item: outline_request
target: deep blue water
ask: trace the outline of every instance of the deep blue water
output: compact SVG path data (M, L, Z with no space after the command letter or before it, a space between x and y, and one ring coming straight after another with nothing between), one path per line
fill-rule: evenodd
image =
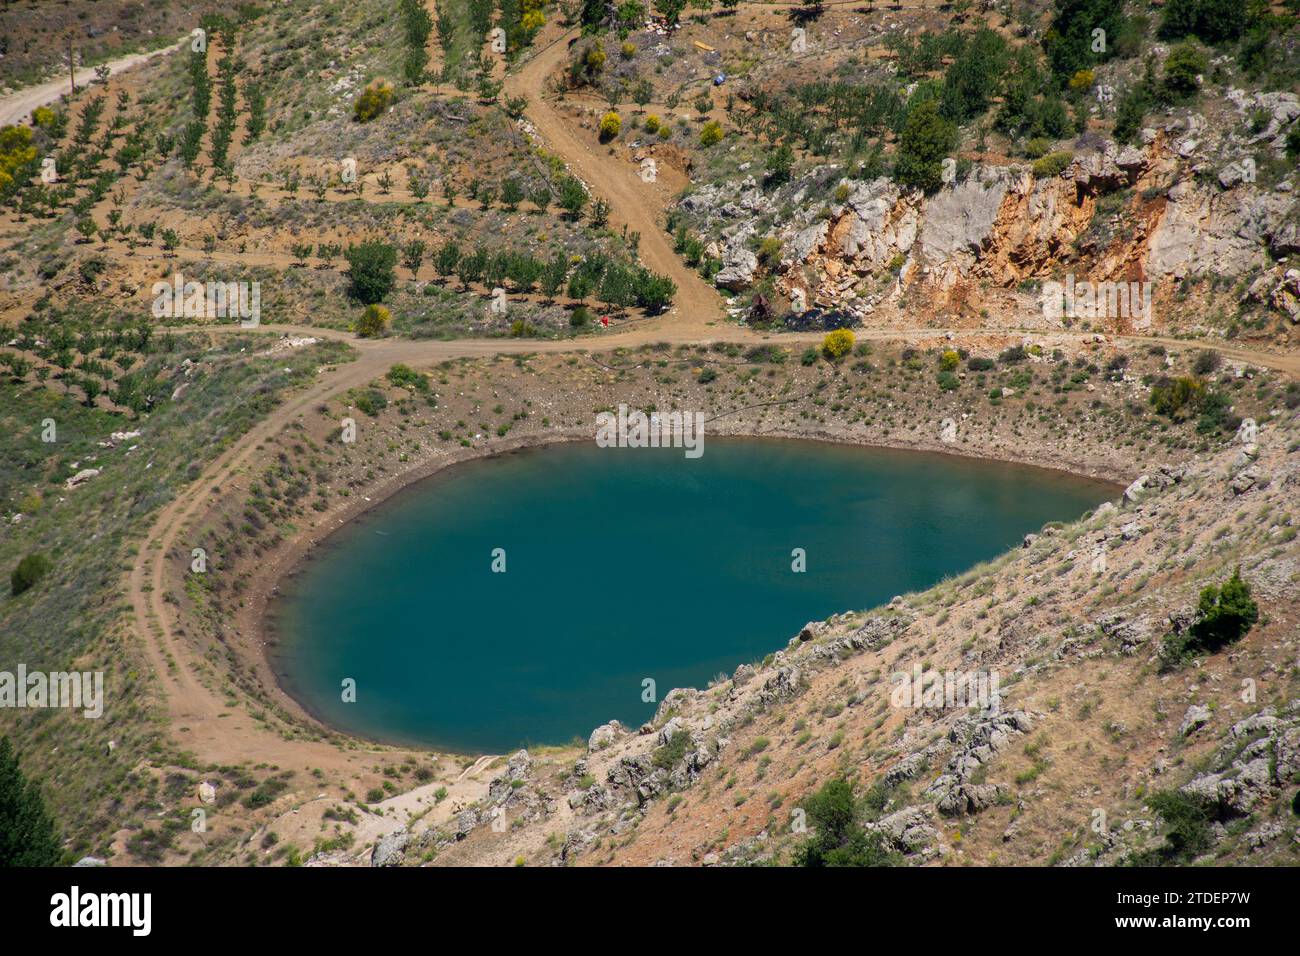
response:
M658 698L676 686L702 686L713 676L779 649L805 622L886 602L896 594L921 589L997 554L1050 520L1072 520L1114 494L1109 486L1043 470L943 456L798 441L706 438L704 456L690 461L674 449L600 449L591 444L558 445L460 464L413 486L334 535L286 588L275 617L281 642L276 661L286 688L312 711L335 726L370 737L464 751L503 752L520 745L564 742L614 717L635 726L652 715L655 704L642 702L643 679L654 679ZM792 572L793 548L806 550L806 572ZM343 679L356 680L356 702L341 701ZM505 549L506 573L492 572L493 549Z

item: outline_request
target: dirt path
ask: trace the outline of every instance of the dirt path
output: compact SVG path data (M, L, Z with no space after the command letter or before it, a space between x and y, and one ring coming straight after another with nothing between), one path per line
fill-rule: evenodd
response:
M509 96L528 96L529 104L524 114L547 144L596 195L610 203L610 224L640 233L639 256L648 268L669 276L677 286L677 297L668 315L674 327L689 328L701 335L710 335L709 326L723 319L722 302L717 292L677 256L663 230L663 214L669 198L662 183L643 183L637 167L595 150L557 109L545 83L566 60L570 42L580 32L572 28L551 41L514 73L506 77L505 90Z
M15 125L27 121L35 108L57 101L61 96L69 91L69 78L65 75L15 92L0 99L0 125ZM106 63L111 75L116 75L154 58L177 50L189 40L187 36L169 46L143 53L132 54ZM96 77L96 67L84 67L75 72L75 81L78 88L88 86Z

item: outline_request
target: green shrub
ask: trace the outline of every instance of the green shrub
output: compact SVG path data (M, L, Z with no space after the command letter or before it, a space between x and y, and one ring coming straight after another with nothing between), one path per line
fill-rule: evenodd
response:
M248 809L256 809L270 804L282 793L289 788L287 781L279 778L270 778L264 781L241 801L244 807Z
M796 852L795 859L797 865L808 867L870 867L895 865L897 856L889 851L879 833L867 833L859 821L863 814L855 798L852 783L846 779L840 778L829 781L803 803L811 836Z
M37 785L24 777L8 736L0 738L0 868L23 867L53 867L61 862L60 842Z
M1240 568L1236 568L1232 575L1221 587L1209 586L1202 590L1198 603L1198 620L1192 629L1202 647L1213 652L1228 644L1240 640L1259 619L1258 604L1253 600L1250 586L1240 575Z
M1223 431L1231 431L1235 432L1240 423L1240 416L1231 413L1232 406L1230 398L1218 391L1208 391L1200 402L1199 409L1199 416L1196 429L1198 434L1207 435Z
M1197 44L1190 40L1179 44L1171 50L1166 60L1161 81L1162 88L1166 95L1173 99L1180 99L1195 93L1198 88L1198 75L1204 74L1208 68L1208 62L1204 53Z
M1250 586L1241 576L1239 567L1221 587L1210 585L1201 591L1198 603L1196 622L1182 634L1169 634L1162 643L1160 655L1166 667L1175 666L1201 653L1213 653L1245 636L1259 619L1259 608L1253 598Z
M689 749L691 741L690 732L683 730L677 730L666 744L656 749L652 755L652 762L653 766L660 769L671 770L679 764L685 757Z
M1060 175L1069 165L1073 158L1072 154L1068 151L1058 151L1046 155L1035 161L1032 165L1033 175L1037 178L1049 178Z
M413 389L419 391L427 391L429 387L429 381L425 376L406 365L400 363L391 367L386 376L393 385Z
M1138 855L1134 862L1138 865L1174 865L1187 863L1208 851L1213 845L1212 825L1214 817L1212 807L1204 798L1174 790L1158 792L1152 795L1149 804L1161 818L1165 827L1165 845Z
M1163 9L1163 16L1159 34L1166 39L1177 39L1192 35L1207 43L1238 39L1248 23L1248 5L1237 0L1168 0Z
M899 141L893 177L899 182L931 192L938 189L942 183L942 163L951 153L957 142L957 127L940 114L939 104L933 100L921 100L909 109Z
M386 408L388 403L385 395L377 389L368 389L354 396L353 403L359 410L371 417L375 417Z
M32 553L23 558L11 574L11 594L16 596L30 589L44 576L52 569L52 563L46 556L40 553Z

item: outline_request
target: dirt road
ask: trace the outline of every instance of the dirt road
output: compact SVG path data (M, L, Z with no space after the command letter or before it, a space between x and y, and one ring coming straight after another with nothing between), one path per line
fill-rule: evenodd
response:
M673 326L689 328L702 335L710 335L709 326L723 319L722 301L716 291L678 257L664 231L664 213L669 197L661 184L642 182L638 167L593 147L554 104L553 94L546 92L546 81L563 65L569 52L569 42L579 35L575 28L554 39L529 59L518 72L506 77L505 88L509 96L528 96L529 104L524 114L549 147L567 163L572 171L611 206L610 224L640 233L639 256L647 267L672 278L678 290L671 316Z
M69 78L65 75L37 85L19 90L0 99L0 125L15 125L28 121L33 110L40 106L48 105L69 91ZM111 75L116 75L154 58L175 51L188 41L188 35L172 45L148 52L132 54L106 63ZM88 86L96 77L96 67L85 67L76 71L75 80L78 87Z

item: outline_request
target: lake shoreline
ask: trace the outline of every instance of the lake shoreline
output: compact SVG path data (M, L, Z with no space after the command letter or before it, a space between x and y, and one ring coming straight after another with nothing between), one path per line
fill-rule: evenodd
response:
M262 576L246 600L241 616L253 630L262 650L256 662L280 704L285 705L293 715L330 734L384 746L466 756L479 756L479 751L429 747L340 728L315 711L294 687L281 652L284 640L277 611L303 570L324 553L345 529L352 530L369 515L456 465L557 445L595 442L595 416L589 429L561 429L452 452L415 463L403 472L364 488L339 510L328 514L311 529L304 529L285 542L271 561L261 563ZM805 431L782 428L763 431L739 427L721 418L709 423L706 433L717 437L801 441L911 453L932 454L1054 471L1068 477L1100 481L1114 486L1117 498L1130 478L1112 467L1087 466L1081 461L1066 461L1050 447L1025 447L1026 454L1015 457L924 439L908 441L864 441L850 429L821 427Z
M456 561L449 568L421 546L412 552L412 542L404 533L408 521L419 524L421 542L437 540L444 532L460 543L465 529L457 533L456 508L448 511L436 502L446 497L482 512L482 530L504 545L512 538L510 527L525 527L530 507L521 512L517 501L530 501L538 487L548 486L547 472L557 468L557 488L580 487L583 475L598 475L605 453L591 451L592 440L534 444L458 462L459 468L444 467L424 478L407 483L337 527L300 557L288 576L282 578L264 616L264 633L275 637L267 642L266 651L280 687L316 720L347 733L402 746L421 746L464 754L522 746L528 741L557 746L614 717L637 726L646 719L611 699L578 716L568 708L536 713L519 725L518 734L497 724L498 708L481 715L480 721L467 728L454 713L472 713L479 700L472 695L459 707L438 707L431 701L455 699L456 688L465 682L495 682L482 676L493 669L489 661L468 665L462 680L437 690L442 679L438 653L422 657L418 645L412 646L410 664L429 673L430 702L422 704L420 695L381 682L383 698L406 701L388 717L354 715L351 707L338 708L331 681L324 681L313 647L328 648L324 657L343 668L335 676L354 675L374 693L378 676L367 672L367 664L356 656L360 645L370 646L375 639L365 635L368 621L385 622L377 631L385 635L374 650L384 660L403 639L394 636L410 626L394 625L386 609L419 607L424 581L440 581L438 567L456 581ZM711 454L699 464L682 462L676 451L659 452L648 466L651 474L700 474L692 499L659 503L677 515L693 514L689 527L708 528L713 506L692 513L694 494L701 493L718 502L720 489L746 484L744 476L761 474L768 465L774 470L757 497L774 503L800 500L799 488L807 480L833 497L863 489L875 501L850 522L873 546L864 551L845 539L833 545L816 537L798 541L820 552L839 555L851 565L870 561L867 555L891 544L877 518L880 503L898 499L898 509L913 515L920 535L934 536L918 507L945 515L942 526L953 529L954 538L943 537L948 549L933 550L933 573L898 575L884 568L871 571L865 563L844 577L847 569L840 566L838 584L826 583L836 593L818 601L807 595L792 603L776 596L784 592L777 580L753 593L766 593L777 602L769 608L781 623L775 632L764 614L744 628L752 637L739 646L717 647L721 661L706 672L710 676L769 654L809 619L819 619L847 608L871 607L887 601L893 594L918 592L995 556L1026 533L1038 531L1045 522L1074 520L1114 494L1114 486L1092 479L1072 476L1058 478L1046 469L966 456L948 470L940 453L771 436L714 435ZM447 594L453 603L440 615L433 604L416 615L418 621L436 622L437 630L474 630L464 618L463 607L479 606L491 597L481 594L475 599L477 577L471 573L462 590L454 586ZM989 505L987 530L974 530L942 503L952 495L960 496L969 489ZM705 678L693 651L678 664L665 661L646 667L668 667L670 671L650 670L664 686L699 685ZM634 466L638 449L630 448L609 465L619 488L632 488L643 470ZM559 524L592 542L604 533L586 523L584 504ZM672 646L679 627L667 624L663 642L633 624L636 646ZM365 614L348 616L351 624L339 631L332 616L314 609L322 601L344 614L344 607L367 607ZM1017 487L1042 504L1025 507L996 502L1003 486ZM690 617L700 635L727 632L722 619L709 623L708 601L698 608L703 618ZM361 572L355 599L337 597L351 588L352 576L339 552L354 557L358 568L383 570ZM485 482L496 486L495 506L483 508L479 491L466 491ZM561 586L557 581L536 594L514 598L514 602L542 603ZM366 599L364 593L377 584L392 591L382 606ZM720 570L727 562L718 554L718 574L713 583L724 593L736 584ZM513 513L516 524L504 527L487 515L503 510ZM728 466L729 445L750 464L734 474L736 465ZM566 680L562 671L541 682L558 693ZM725 533L714 527L700 544L707 552L710 542L726 539ZM527 700L527 688L499 689L510 700ZM970 556L971 547L988 548L987 534L995 533L995 551ZM911 488L927 488L925 506L908 494ZM408 570L428 558L427 572L407 578ZM309 585L302 583L318 560L328 567L317 572ZM561 497L554 505L564 514L575 505ZM406 556L404 560L385 564L394 547ZM557 533L553 514L536 514ZM697 567L691 572L695 580L704 580L709 572ZM698 672L669 674L675 666L694 669ZM583 621L574 621L575 634L588 631ZM618 561L619 567L636 567L635 558ZM601 682L597 674L591 674L588 689ZM498 475L513 475L504 489ZM1013 535L1008 537L1005 521L1011 520ZM906 554L908 545L900 539L897 547ZM628 514L623 521L637 522L637 514ZM428 719L411 720L418 710ZM1044 503L1062 498L1061 507ZM741 594L732 592L732 598L744 604ZM617 533L608 543L619 548ZM894 579L882 586L879 575ZM403 683L397 672L391 672L398 685ZM388 582L405 582L394 590ZM642 528L643 533L653 538L652 529ZM519 491L512 502L509 488ZM469 605L449 596L460 595ZM439 515L430 521L429 509ZM515 629L527 626L516 620ZM719 475L729 475L721 485Z

